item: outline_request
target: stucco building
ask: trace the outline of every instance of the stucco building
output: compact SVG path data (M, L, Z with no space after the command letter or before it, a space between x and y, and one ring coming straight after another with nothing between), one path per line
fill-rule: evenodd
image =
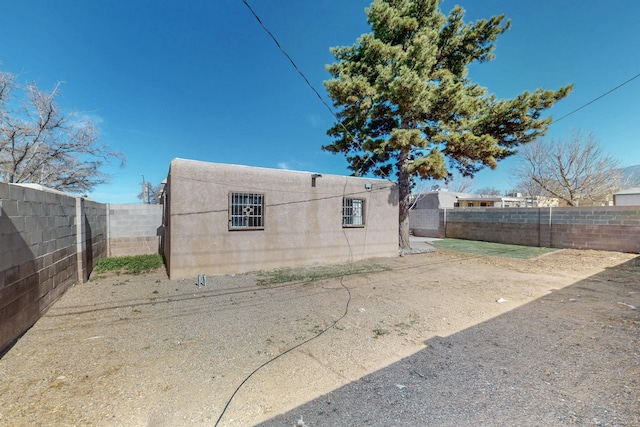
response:
M451 208L455 207L458 202L458 199L462 197L472 197L477 195L470 193L457 192L445 190L438 190L424 193L420 193L413 195L415 201L413 209L436 209Z
M398 194L396 184L385 180L342 176L214 163L180 159L174 159L171 163L164 195L164 236L163 249L171 279L179 279L204 274L219 274L238 273L290 266L302 266L356 261L374 257L398 256Z
M413 196L413 206L409 214L410 224L410 230L413 235L421 237L430 237L439 238L444 236L444 229L441 229L441 222L440 218L442 209L452 209L458 202L458 197L469 197L474 195L470 193L451 192L447 190L439 190L425 193L418 193Z
M640 205L640 188L636 187L634 188L626 189L613 194L613 201L615 206L636 206Z

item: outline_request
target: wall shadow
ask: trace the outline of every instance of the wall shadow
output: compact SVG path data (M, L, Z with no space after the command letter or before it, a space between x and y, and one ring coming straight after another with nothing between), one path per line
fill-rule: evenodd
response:
M4 208L0 204L0 329L0 359L13 347L22 334L34 324L40 316L38 300L41 296L39 288L39 276L34 255ZM10 200L2 200L6 203L16 203ZM21 216L18 220L25 221Z
M86 214L84 214L85 236L85 247L86 265L85 263L86 269L84 273L83 281L88 281L94 267L94 241L92 229L90 222L88 219Z
M164 251L164 224L163 224L156 228L156 235L158 238L158 253L163 255Z
M496 425L640 425L640 257L580 281L489 320L446 337L435 337L427 341L423 350L260 424L264 426L425 426Z

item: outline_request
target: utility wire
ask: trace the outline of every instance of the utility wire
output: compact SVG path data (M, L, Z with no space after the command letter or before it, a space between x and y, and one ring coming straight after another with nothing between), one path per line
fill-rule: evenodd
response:
M304 345L311 341L316 339L331 329L348 314L351 297L351 293L348 287L343 284L343 276L340 281L341 286L347 291L348 295L343 315L335 321L328 327L314 336L294 346L282 353L267 361L258 367L253 371L239 384L226 403L217 420L214 426L218 426L229 406L238 392L242 387L254 374L267 365L279 358ZM287 58L294 68L322 103L336 120L337 122L341 124L345 131L353 140L353 136L339 119L335 113L310 82L303 72L299 68L287 52L283 48L279 42L258 16L248 3L247 0L242 1L263 29L270 37L274 42L283 55ZM351 252L351 246L347 238L350 252Z
M575 113L580 110L597 101L618 89L632 81L640 76L640 74L638 74L624 82L603 94L590 101L585 104L554 121L556 123L561 120Z
M263 29L274 42L283 55L287 58L294 68L334 118L339 125L343 128L345 132L350 138L352 142L362 149L361 145L355 139L353 135L346 127L337 115L311 83L306 76L300 69L288 53L287 53L273 34L265 25L257 14L251 7L246 0L242 0L245 5ZM387 175L383 173L382 176L389 181L392 181ZM374 157L370 157L364 162L366 163L374 159Z
M330 106L328 105L320 94L310 82L305 75L299 68L294 61L290 56L284 49L276 38L271 32L265 25L255 11L251 7L246 0L242 0L245 5L249 10L263 29L270 37L274 42L283 55L287 58L294 68L323 104L336 120L340 122L337 116Z
M284 49L276 38L265 25L255 11L251 7L246 0L242 0L245 5L263 29L271 38L282 53L290 62L295 69L322 103L355 143L355 140L353 136L340 120L337 115L311 83L305 75L299 68L290 56ZM640 74L638 74L610 90L554 121L553 123L556 123L568 117L573 114L597 101L632 81L640 76ZM372 160L371 156L368 160Z
M340 279L340 284L348 292L348 297L345 306L344 313L328 327L321 331L315 335L296 345L268 360L256 368L240 383L227 401L214 426L217 427L222 419L228 408L235 396L246 382L256 373L263 368L281 357L306 344L318 338L337 325L337 323L347 316L352 296L349 289L343 282L344 274Z

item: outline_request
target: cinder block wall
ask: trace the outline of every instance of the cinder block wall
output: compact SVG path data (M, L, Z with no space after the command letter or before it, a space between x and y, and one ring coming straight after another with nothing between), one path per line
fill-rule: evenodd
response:
M53 303L64 291L78 280L78 269L76 247L76 199L60 193L38 190L0 182L0 351L14 339L30 327Z
M447 209L446 232L446 237L532 246L549 246L540 241L540 208L468 208L464 209Z
M107 205L71 196L64 193L38 186L28 186L0 183L0 352L16 338L34 324L68 288L78 281L87 281L97 261L107 255L110 239L114 256L159 253L159 231L162 221L162 207L158 205L114 205L108 210ZM109 239L110 228L116 235Z
M550 239L552 247L579 248L610 250L636 253L640 253L640 206L620 206L616 207L564 208L553 208L551 222Z
M162 234L162 205L138 204L112 204L108 206L109 218L109 256L120 256L154 254L160 252L160 241Z
M410 211L410 229L413 235L423 237L444 238L444 210L435 208L437 209L414 209Z
M87 281L97 262L101 258L107 256L108 229L107 218L108 218L105 204L77 198L76 211L77 240L78 270L79 278L83 281Z
M609 207L524 208L484 208L450 209L446 210L446 237L532 246L584 249L609 250L636 253L640 253L640 206L617 206Z

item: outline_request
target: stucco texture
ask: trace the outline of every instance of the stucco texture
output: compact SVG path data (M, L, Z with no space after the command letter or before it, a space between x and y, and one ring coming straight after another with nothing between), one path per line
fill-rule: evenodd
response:
M201 274L229 274L291 266L315 265L355 261L375 257L398 256L398 196L396 184L385 180L351 177L272 169L174 159L167 179L166 212L166 238L163 246L170 276L174 280ZM229 198L230 193L247 193L262 194L264 199L263 227L259 229L230 229ZM364 199L364 225L360 227L342 227L343 201L344 197Z

